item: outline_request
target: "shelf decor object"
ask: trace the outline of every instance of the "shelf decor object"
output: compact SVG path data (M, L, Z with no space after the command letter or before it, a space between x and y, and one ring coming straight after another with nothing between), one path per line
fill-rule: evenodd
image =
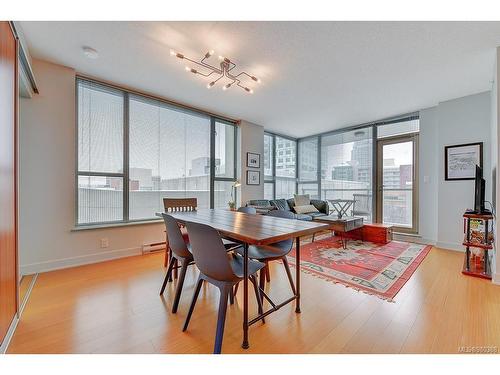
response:
M190 58L181 53L171 50L169 54L180 59L188 61L193 64L195 64L197 68L186 66L185 69L188 72L205 77L214 77L206 86L209 90L222 78L226 77L230 82L224 85L221 89L226 90L232 87L233 85L239 87L248 93L253 95L253 89L247 86L244 82L247 81L254 81L251 83L261 83L260 79L244 71L242 71L236 75L233 71L236 66L234 62L227 58L222 56L219 56L218 68L207 61L215 54L213 50L208 51L201 60L197 61Z
M483 142L479 142L475 143L463 144L459 145L445 146L445 181L462 180L474 180L475 176L475 168L478 164L482 169L483 165Z
M494 237L492 229L493 214L478 214L466 212L463 216L464 220L464 240L463 244L466 248L464 264L462 274L488 279L492 279L489 257L489 250L493 250L493 245ZM475 258L471 262L471 257Z

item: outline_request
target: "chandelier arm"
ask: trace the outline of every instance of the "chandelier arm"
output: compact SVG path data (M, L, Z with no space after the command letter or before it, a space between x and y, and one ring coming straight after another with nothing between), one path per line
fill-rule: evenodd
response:
M207 63L203 62L203 61L205 58L199 63L197 63L205 67L213 70L220 74L222 73L221 69L215 67Z
M197 61L191 59L187 57L185 57L183 58L199 66L201 66L205 68L208 68L220 74L221 73L220 69L215 68L211 66L210 65L205 63L201 63ZM204 74L199 73L202 75ZM207 76L206 74L205 76Z

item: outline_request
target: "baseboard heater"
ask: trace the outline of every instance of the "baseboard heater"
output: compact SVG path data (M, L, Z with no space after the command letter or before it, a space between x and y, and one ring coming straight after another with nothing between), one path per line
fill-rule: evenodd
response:
M166 242L157 242L159 243L143 244L142 249L142 254L146 254L160 251L164 251L166 247Z

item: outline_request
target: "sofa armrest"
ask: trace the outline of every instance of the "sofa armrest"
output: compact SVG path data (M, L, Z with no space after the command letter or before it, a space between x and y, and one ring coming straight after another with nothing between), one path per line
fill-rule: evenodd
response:
M311 205L312 205L322 213L329 215L329 205L327 201L320 200L316 199L311 199Z

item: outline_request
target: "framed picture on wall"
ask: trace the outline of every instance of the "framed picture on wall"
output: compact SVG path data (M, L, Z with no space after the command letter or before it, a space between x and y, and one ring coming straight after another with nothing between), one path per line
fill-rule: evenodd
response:
M256 168L260 168L260 154L255 153L247 152L247 167Z
M260 171L247 170L247 185L260 185Z
M458 180L473 180L475 177L475 166L478 165L482 168L483 160L483 142L476 142L478 143L473 143L457 145L445 146L445 180L449 181Z

